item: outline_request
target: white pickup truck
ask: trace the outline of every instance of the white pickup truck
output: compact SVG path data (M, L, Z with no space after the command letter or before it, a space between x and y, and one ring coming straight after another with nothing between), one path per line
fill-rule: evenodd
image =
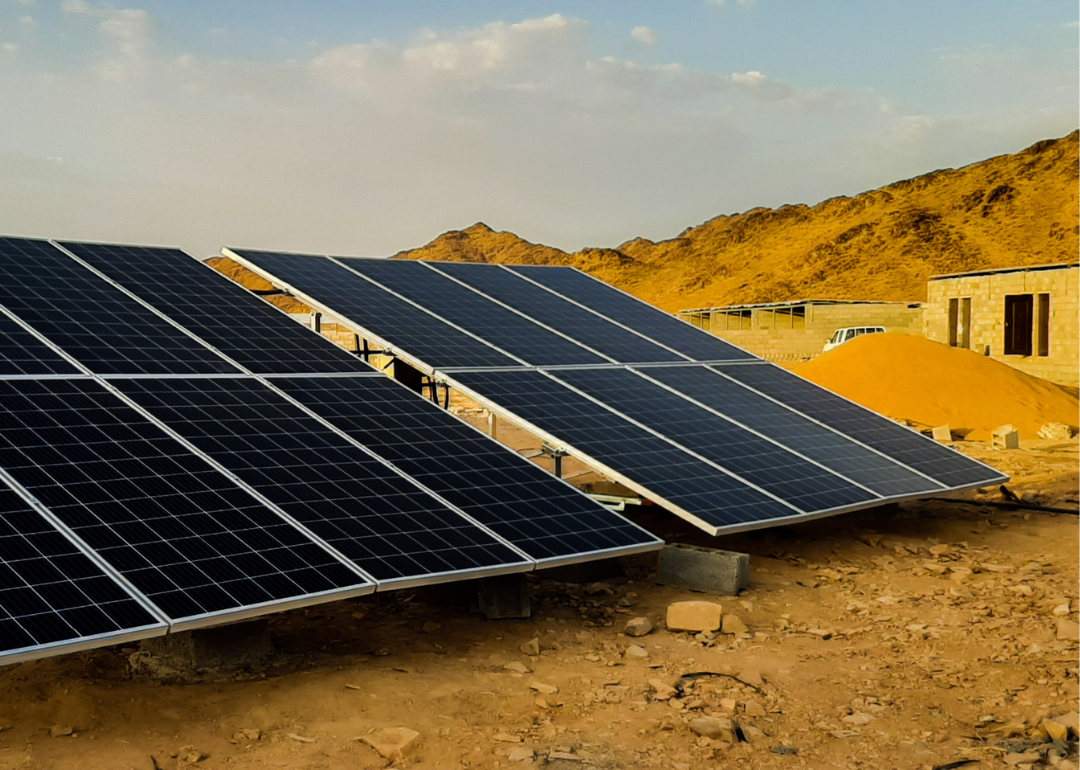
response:
M866 334L883 333L887 330L881 326L861 326L859 327L845 327L836 330L834 334L826 343L822 352L827 352L854 338Z

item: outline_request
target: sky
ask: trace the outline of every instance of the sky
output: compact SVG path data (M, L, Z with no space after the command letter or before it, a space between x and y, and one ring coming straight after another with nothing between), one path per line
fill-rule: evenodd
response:
M379 256L422 245L443 232L479 222L566 250L619 244L638 236L660 240L721 214L850 195L944 167L958 167L1074 131L1080 123L1077 3L1054 0L566 0L119 0L0 0L0 234L178 246L202 258L225 246Z

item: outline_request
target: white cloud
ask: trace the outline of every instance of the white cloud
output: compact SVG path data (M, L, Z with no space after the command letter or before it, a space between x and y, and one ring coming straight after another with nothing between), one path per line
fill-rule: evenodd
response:
M631 37L636 41L647 46L655 46L659 41L659 37L655 31L649 26L637 26L631 30Z
M28 29L32 29L36 26L36 22L32 16L28 15L23 16L19 17L18 22L21 26Z
M114 82L127 82L139 76L144 68L144 60L151 46L152 41L153 23L149 13L142 9L118 9L111 6L93 6L85 0L63 0L61 6L64 13L86 16L99 19L98 29L108 48L107 58L98 65L97 72L102 79Z
M0 44L0 50L7 54L16 54L19 50L19 44L12 42L8 42L6 43Z

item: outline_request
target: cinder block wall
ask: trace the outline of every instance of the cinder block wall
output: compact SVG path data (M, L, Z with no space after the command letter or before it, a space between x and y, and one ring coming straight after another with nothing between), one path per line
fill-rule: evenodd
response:
M683 318L767 360L774 361L795 361L808 360L820 354L826 342L838 328L853 326L883 326L890 332L921 334L923 325L921 307L914 303L883 303L871 304L806 305L802 328L790 328L800 322L799 318L769 309L753 309L749 319L741 319L715 310L693 316L683 313ZM744 328L729 328L741 323Z
M949 340L949 299L971 298L971 348L979 353L989 348L991 357L1025 372L1061 384L1075 386L1080 384L1080 305L1077 298L1080 287L1080 268L1069 267L1054 270L1024 271L976 276L963 276L928 281L928 297L923 316L924 333L927 338L947 344ZM1005 295L1050 293L1049 356L1004 355ZM1032 333L1038 335L1037 311Z

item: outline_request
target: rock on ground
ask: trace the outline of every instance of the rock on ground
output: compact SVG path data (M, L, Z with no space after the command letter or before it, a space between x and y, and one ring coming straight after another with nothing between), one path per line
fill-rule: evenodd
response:
M368 736L363 736L360 740L369 745L383 757L392 761L401 761L418 743L420 739L420 733L408 728L398 727L396 728L384 728Z
M667 607L667 626L669 630L702 632L719 630L721 626L722 606L716 603L703 601L686 601L673 603Z

